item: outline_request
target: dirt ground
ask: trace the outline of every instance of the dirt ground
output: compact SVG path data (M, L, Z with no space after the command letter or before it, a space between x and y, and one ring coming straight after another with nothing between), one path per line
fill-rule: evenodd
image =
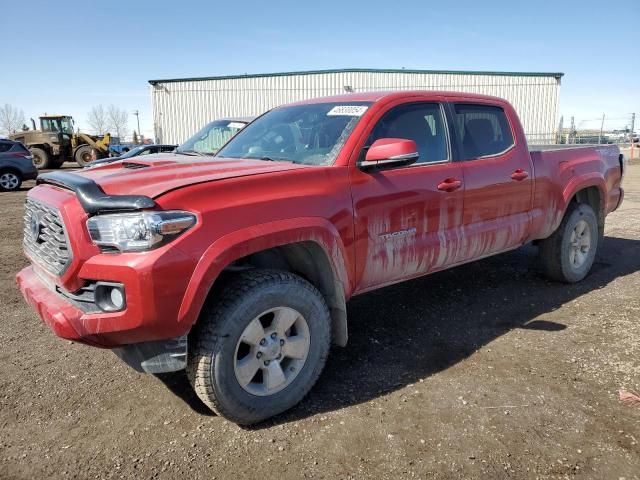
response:
M26 192L0 193L0 255L0 478L161 478L171 479L290 478L547 478L640 479L640 405L630 406L618 401L620 388L640 391L640 165L633 165L625 181L626 199L621 209L607 218L606 237L590 276L580 284L568 286L547 281L539 270L534 246L358 297L349 302L350 342L346 349L335 348L319 383L297 408L253 429L241 428L213 415L193 396L182 374L155 376L138 374L123 364L111 353L56 338L23 302L13 276L26 262L21 253L22 205Z

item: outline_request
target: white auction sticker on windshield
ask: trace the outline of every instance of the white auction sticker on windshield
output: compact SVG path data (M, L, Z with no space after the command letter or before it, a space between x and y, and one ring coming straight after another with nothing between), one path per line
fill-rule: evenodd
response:
M241 122L231 122L228 124L228 128L240 129L244 128L246 124L245 124Z
M341 106L336 106L331 109L327 114L327 116L361 116L365 113L368 108L367 106L357 105L345 105Z

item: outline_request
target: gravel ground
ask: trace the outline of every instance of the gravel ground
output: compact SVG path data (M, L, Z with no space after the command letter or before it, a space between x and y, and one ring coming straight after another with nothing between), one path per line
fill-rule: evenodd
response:
M25 191L0 194L3 219L0 225L0 319L0 478L297 478L547 478L640 479L640 406L620 403L619 389L640 390L640 165L633 164L625 181L627 196L622 208L607 219L606 237L590 276L579 284L569 286L546 281L539 270L534 246L355 298L349 304L351 342L346 349L335 348L317 386L297 408L255 428L241 428L211 414L193 395L182 374L154 377L133 372L109 352L57 339L24 303L15 284L14 274L27 263L21 253L21 217Z

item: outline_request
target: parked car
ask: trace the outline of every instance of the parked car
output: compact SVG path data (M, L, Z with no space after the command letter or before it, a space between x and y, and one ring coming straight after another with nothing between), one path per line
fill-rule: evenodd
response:
M22 143L6 139L0 139L0 190L5 191L13 191L19 189L24 180L31 180L37 178L38 172L33 162L33 157L28 149Z
M215 155L219 149L256 117L239 117L237 118L229 118L216 120L211 122L206 125L199 131L183 143L176 149L176 153L192 155Z
M173 151L178 145L164 144L150 144L148 145L143 145L137 146L117 157L109 157L95 160L87 164L85 168L96 167L94 166L115 162L113 161L124 160L131 158L140 156Z
M249 123L253 120L254 117L241 117L216 120L207 124L199 131L179 146L172 145L170 150L182 155L215 155L217 150ZM119 160L124 160L139 155L135 149L118 157L95 160L87 166L89 168L101 165L112 163Z
M184 369L199 398L215 412L239 424L255 423L291 408L307 394L322 372L332 342L343 347L348 339L346 300L354 295L514 249L532 241L539 245L541 266L551 279L572 284L588 275L603 236L605 216L620 206L624 195L621 185L625 167L617 146L585 146L529 151L520 121L510 103L494 97L460 93L403 91L349 94L294 103L271 110L244 128L212 157L202 156L196 143L181 153L159 154L134 164L109 165L79 172L52 172L39 176L40 185L29 192L26 206L24 247L31 264L16 276L25 299L59 337L113 350L136 370L155 373ZM65 235L49 236L42 233L52 224Z
M110 157L117 157L122 155L128 152L132 149L138 145L131 143L120 143L119 138L117 137L112 137L111 142L108 149Z

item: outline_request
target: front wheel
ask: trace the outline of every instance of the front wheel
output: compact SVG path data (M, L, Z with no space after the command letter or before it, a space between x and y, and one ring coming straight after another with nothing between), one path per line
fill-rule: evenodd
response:
M289 409L301 400L316 382L324 366L330 347L330 319L327 305L318 290L302 278L288 272L260 270L251 270L236 275L209 302L191 336L187 374L199 398L216 413L238 424L253 424Z
M74 159L79 166L82 167L86 166L88 163L92 161L92 148L88 145L83 145L78 147L74 154Z
M573 203L569 207L559 227L551 236L540 243L540 254L545 272L551 279L567 283L574 283L583 279L589 272L593 264L598 246L599 235L597 217L590 205Z

